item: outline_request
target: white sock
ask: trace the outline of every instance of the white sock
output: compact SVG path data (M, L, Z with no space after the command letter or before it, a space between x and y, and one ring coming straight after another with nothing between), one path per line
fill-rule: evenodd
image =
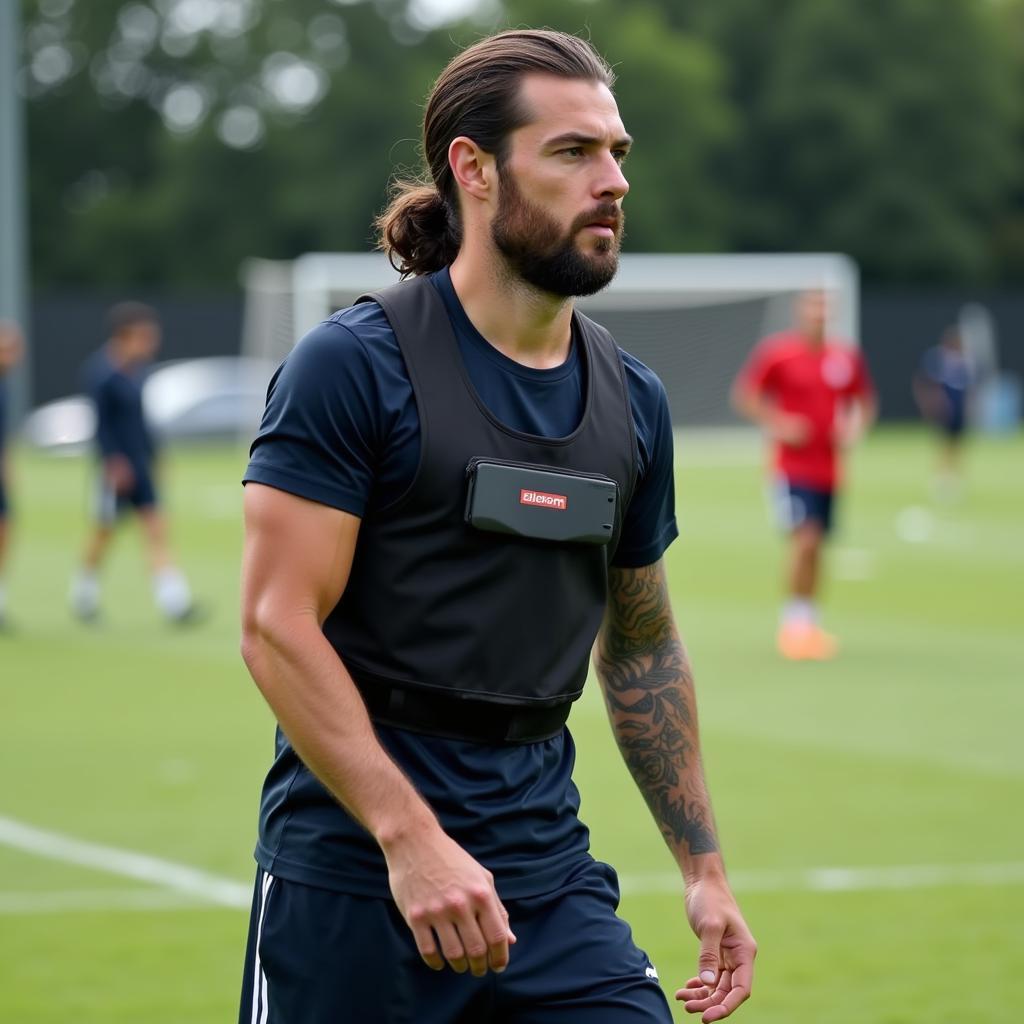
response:
M162 613L169 618L179 618L187 612L192 604L192 594L184 574L176 568L166 568L156 573L153 578L154 596L157 605Z
M816 604L813 600L806 598L791 598L784 605L782 615L783 624L800 624L809 625L818 623L818 613Z
M86 618L97 613L99 607L100 593L100 586L98 574L94 570L86 569L81 569L73 576L69 593L69 600L75 613Z

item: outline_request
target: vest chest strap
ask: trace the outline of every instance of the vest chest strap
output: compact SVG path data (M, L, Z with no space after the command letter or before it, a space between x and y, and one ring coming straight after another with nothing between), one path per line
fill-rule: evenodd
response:
M441 693L394 686L378 678L352 673L373 722L426 734L487 744L539 742L553 737L559 733L569 717L571 703L567 702L551 707L527 707L468 699Z

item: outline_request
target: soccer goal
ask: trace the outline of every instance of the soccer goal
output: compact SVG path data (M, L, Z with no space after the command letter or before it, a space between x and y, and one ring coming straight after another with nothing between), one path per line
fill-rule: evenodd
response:
M832 334L854 345L858 341L859 278L855 263L839 254L769 254L759 255L623 254L615 280L599 294L579 301L579 308L610 330L620 345L653 368L665 384L675 426L722 426L736 423L727 398L734 375L758 338L789 325L795 297L804 290L820 288L831 293ZM243 334L243 353L279 362L301 335L335 310L350 304L357 296L397 281L399 277L381 253L306 254L293 261L249 260L243 271L246 298Z

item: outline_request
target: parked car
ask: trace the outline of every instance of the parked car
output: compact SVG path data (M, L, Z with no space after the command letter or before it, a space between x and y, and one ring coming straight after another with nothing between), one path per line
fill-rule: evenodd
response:
M147 418L158 438L170 441L189 439L235 439L252 437L257 429L265 400L267 386L275 367L271 363L246 357L209 357L160 363L151 371L144 384L143 401ZM95 414L90 400L84 395L74 395L47 403L33 410L22 423L22 435L29 444L48 451L71 454L81 451L91 443L95 430Z

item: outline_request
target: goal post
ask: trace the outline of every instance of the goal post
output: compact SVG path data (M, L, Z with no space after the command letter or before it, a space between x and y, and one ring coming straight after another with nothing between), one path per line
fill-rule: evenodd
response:
M794 299L804 290L823 289L830 293L830 332L837 338L857 345L859 326L859 275L854 261L840 254L628 254L623 254L616 278L598 294L578 301L579 308L611 331L620 345L651 367L665 383L674 426L721 426L736 423L728 398L733 377L760 337L791 324ZM299 337L334 311L350 304L361 294L398 281L398 275L381 253L312 253L290 261L249 260L243 272L246 297L242 353L279 362Z

